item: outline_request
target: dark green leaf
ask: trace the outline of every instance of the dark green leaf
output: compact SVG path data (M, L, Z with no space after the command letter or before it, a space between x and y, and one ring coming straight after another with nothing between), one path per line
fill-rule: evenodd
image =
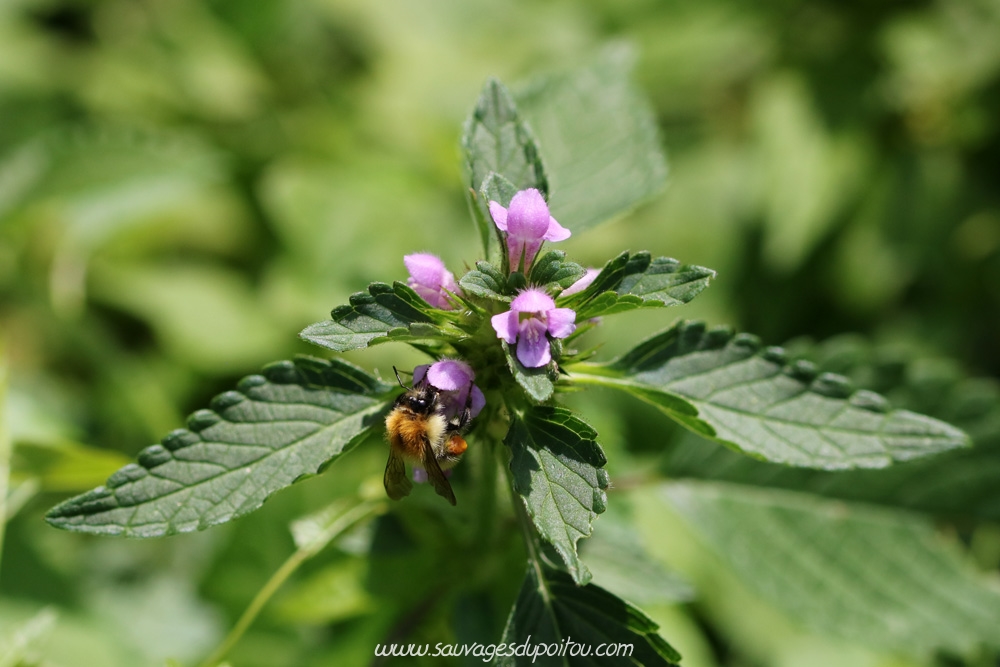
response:
M459 284L465 293L487 299L510 302L511 297L503 295L506 282L506 277L489 262L479 261L476 265L476 269L468 272L459 280Z
M666 169L654 116L645 97L629 83L634 57L627 48L615 47L608 49L591 63L569 72L540 77L519 88L515 96L519 107L538 139L550 189L549 205L553 216L564 226L574 231L586 229L622 213L661 190L665 181Z
M188 428L176 430L138 455L138 464L130 464L112 475L103 486L64 502L48 512L47 521L58 527L83 532L150 537L202 529L234 519L258 508L273 493L319 471L358 442L369 429L381 423L379 416L388 403L383 394L392 389L350 363L301 357L292 362L278 362L265 368L262 374L243 378L236 391L225 392L212 400L211 409L195 412L188 420Z
M784 351L779 348L763 348L755 337L722 329L706 330L703 324L682 322L650 339L608 364L580 364L570 372L575 381L619 387L653 404L694 431L762 459L783 464L826 469L875 468L967 445L967 436L957 428L935 419L903 410L889 410L883 397L866 391L853 391L846 379L829 373L819 374L812 365L804 363L787 364Z
M604 665L642 666L649 667L676 665L681 659L680 654L657 634L658 626L639 609L594 584L577 586L570 577L559 571L543 569L530 562L524 582L507 622L501 643L513 648L514 655L499 657L496 664L504 667L531 664L547 667L566 667ZM533 650L541 644L560 646L559 650L536 655L524 656L524 649ZM594 653L601 644L607 645L603 650L617 654L599 657ZM621 650L608 651L609 644L617 644Z
M529 284L549 289L559 288L564 289L570 286L585 275L585 269L578 264L567 261L565 251L553 250L545 253L536 259L531 270Z
M664 257L652 258L650 253L643 251L630 255L627 251L609 261L587 289L569 298L563 304L575 309L580 320L626 311L642 307L664 307L687 303L708 286L709 281L715 276L715 271L700 266L682 265L676 260Z
M606 488L609 482L604 466L607 460L596 440L596 431L564 407L535 406L513 420L505 440L512 453L510 465L515 491L520 494L527 510L541 536L557 550L577 582L583 584L591 578L577 554L577 541L591 534L593 520L606 509Z
M529 188L536 188L544 194L548 192L548 184L534 137L520 115L508 91L500 81L491 78L486 84L476 105L465 124L462 141L466 179L476 220L487 257L493 258L499 251L499 237L488 210L488 197L479 196L480 190L487 187L486 180L492 173L501 176L512 186L514 192ZM506 206L509 196L506 202L495 199Z
M433 309L410 288L403 283L397 282L392 285L377 282L370 285L367 293L359 291L350 297L349 304L337 307L331 312L331 319L310 325L300 333L300 338L320 346L340 352L361 348L390 340L401 341L448 337L446 333L434 325L431 316Z
M536 368L525 368L517 358L514 350L505 342L501 342L509 369L516 381L525 391L532 400L538 403L546 402L554 392L557 375L551 364Z
M938 650L967 654L985 644L1000 646L1000 593L974 571L954 546L933 530L932 524L909 513L821 499L787 491L759 490L732 484L687 482L665 485L665 496L699 535L757 594L795 618L797 622L821 633L923 656Z

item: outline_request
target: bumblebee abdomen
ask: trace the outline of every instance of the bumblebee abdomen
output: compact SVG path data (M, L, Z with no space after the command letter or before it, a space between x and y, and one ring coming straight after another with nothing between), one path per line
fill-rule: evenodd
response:
M412 462L418 462L422 461L425 439L429 442L432 448L436 449L443 438L446 422L443 416L435 413L424 415L407 410L394 410L386 417L386 426L390 441L390 445L397 451Z

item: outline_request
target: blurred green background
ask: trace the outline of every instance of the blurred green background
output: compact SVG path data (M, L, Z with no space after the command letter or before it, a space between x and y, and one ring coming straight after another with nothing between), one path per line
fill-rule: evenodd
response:
M521 3L301 0L4 0L0 5L0 341L9 371L3 428L14 443L11 513L0 566L0 637L32 618L43 665L160 666L166 657L195 662L214 647L260 586L293 549L288 522L381 471L385 452L374 442L318 478L283 492L250 518L205 533L147 542L92 538L57 532L40 519L52 502L96 485L136 452L183 424L184 416L268 361L314 350L297 340L296 333L373 280L405 279L402 254L430 250L460 274L481 252L465 203L457 149L462 123L488 75L515 84L537 70L572 68L610 40L625 39L637 46L636 82L652 99L671 169L665 193L631 214L561 244L577 262L598 266L622 249L647 250L718 270L714 285L684 310L632 313L605 323L604 353L619 351L679 316L735 325L772 343L858 331L882 347L953 359L954 369L977 376L1000 376L1000 2L993 0L678 3L647 0ZM232 655L238 667L366 663L394 621L384 607L408 581L380 585L348 544L291 582ZM707 605L646 607L690 665L904 665L909 661L808 634L734 584L703 592ZM659 431L627 429L628 411L649 415L631 403L580 398L577 403L602 434L613 478L647 468L660 446ZM383 373L421 358L391 344L347 356ZM636 511L652 551L668 559L664 529L639 498ZM496 572L496 600L512 602L522 570L516 549L507 572ZM498 638L507 607L492 602L481 636ZM456 602L456 618L482 603L472 597ZM476 563L460 563L453 576L471 578Z

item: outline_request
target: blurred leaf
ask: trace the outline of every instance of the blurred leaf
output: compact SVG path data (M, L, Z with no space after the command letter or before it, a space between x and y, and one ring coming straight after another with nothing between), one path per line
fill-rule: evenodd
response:
M573 296L562 304L576 309L578 321L645 307L663 307L683 304L690 301L708 286L710 280L715 277L715 272L707 268L691 265L682 265L672 258L660 257L653 259L648 252L642 251L631 255L627 251L609 261L589 286L577 295Z
M0 172L20 185L17 189L21 197L5 202L5 208L11 209L45 201L57 204L67 214L74 242L93 246L105 239L121 225L137 219L139 215L162 209L196 189L219 181L222 175L223 160L221 154L192 134L108 124L60 128L26 144L0 167Z
M518 88L515 97L519 108L537 137L549 185L549 204L552 215L565 227L578 232L625 212L663 189L666 170L653 113L644 97L630 82L634 58L629 48L613 47L604 50L593 62L572 71L539 77Z
M128 458L116 451L96 448L65 440L50 441L21 441L16 443L12 460L12 474L17 479L34 478L38 480L42 491L62 493L82 491L100 484L117 469L128 463Z
M487 186L487 177L493 174L501 176L514 187L514 192L530 188L539 189L544 196L548 191L547 178L538 154L538 148L531 132L522 119L506 87L497 79L490 79L486 84L477 103L465 124L462 141L466 182L471 198L473 210L486 256L492 259L500 247L497 232L488 208L489 203L485 196L479 196L480 189Z
M376 610L376 603L363 586L365 565L360 559L349 559L328 565L293 585L274 602L273 615L284 622L294 624L323 624L334 623L371 612Z
M237 391L226 392L213 399L212 409L195 412L188 420L188 430L181 428L139 454L138 464L130 464L112 475L104 486L68 500L49 511L46 519L57 527L84 532L149 537L199 530L234 519L258 508L272 493L319 471L359 442L388 404L380 397L391 388L347 362L300 357L293 362L278 362L265 368L263 374L243 378Z
M368 293L358 292L350 297L350 304L335 308L331 314L332 319L310 325L299 334L301 338L316 345L341 352L389 341L407 341L446 337L447 333L434 326L431 314L435 310L405 284L397 282L392 285L376 282L369 286Z
M823 500L792 492L757 490L732 484L683 482L664 485L665 498L754 591L810 629L880 647L925 656L939 650L967 654L985 645L997 646L1000 641L995 629L1000 626L1000 593L978 576L952 545L945 542L927 522L911 514Z
M113 264L103 263L94 266L91 292L96 300L125 310L152 326L162 344L176 357L202 370L219 372L238 371L269 357L282 349L290 336L279 320L266 315L258 292L248 279L238 272L212 264L159 264L145 263Z
M36 652L35 645L42 642L46 636L52 632L58 617L55 611L50 608L45 608L26 621L14 628L4 628L4 632L0 636L0 667L18 667L36 664L36 660L32 657Z
M579 559L577 552L577 541L591 534L593 520L605 510L607 500L605 490L610 482L603 468L607 460L596 440L597 432L567 409L559 407L535 406L514 418L504 441L513 454L510 463L514 489L520 496L541 537L553 546L565 562L574 580L581 585L590 580L590 573Z
M618 359L602 364L580 364L568 370L575 381L617 387L649 402L690 429L750 455L776 463L825 469L873 468L969 445L965 433L943 422L904 410L889 410L883 397L866 391L853 391L845 377L819 372L805 361L786 366L786 353L780 348L762 348L758 339L748 334L733 335L728 329L706 330L702 323L682 322L652 337Z
M811 92L802 76L785 73L755 86L751 112L756 130L759 154L756 161L763 173L762 189L766 237L764 251L769 264L783 271L796 270L837 220L837 214L845 202L851 201L855 189L862 184L867 170L866 156L856 137L835 136L826 129L810 98Z
M527 658L515 654L522 645L531 650L540 644L563 645L567 647L559 656L543 655L533 656L532 664L569 667L602 664L640 665L647 667L676 665L682 656L657 634L658 626L637 608L594 584L579 586L567 575L559 571L544 569L529 563L524 582L507 622L501 642L513 648L515 655L497 658L497 664L506 667L527 664ZM630 653L598 658L593 653L599 644L625 644L631 649Z
M648 553L639 534L627 523L608 512L611 516L603 515L599 530L581 544L581 553L593 575L593 581L603 588L628 601L644 605L683 602L692 600L695 596L692 586L681 575L668 570Z

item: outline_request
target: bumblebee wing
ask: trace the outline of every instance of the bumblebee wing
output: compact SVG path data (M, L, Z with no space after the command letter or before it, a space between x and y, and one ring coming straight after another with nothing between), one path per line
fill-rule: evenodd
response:
M389 455L386 466L383 480L385 489L389 497L394 500L399 500L409 494L412 488L412 482L407 478L404 461L397 453L394 448L390 448Z
M429 482L433 485L437 493L450 502L453 506L456 505L456 499L449 481L441 469L430 442L424 438L423 449L423 465L427 473Z

